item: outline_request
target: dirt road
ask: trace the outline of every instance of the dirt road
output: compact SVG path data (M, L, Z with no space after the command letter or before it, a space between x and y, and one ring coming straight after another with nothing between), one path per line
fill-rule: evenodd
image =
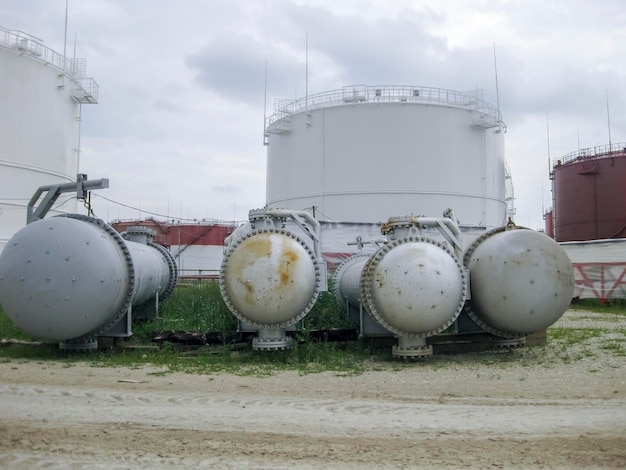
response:
M373 360L369 371L357 376L339 376L329 373L300 376L297 372L281 372L267 378L222 374L212 375L164 374L156 368L103 368L44 361L7 360L0 362L0 468L30 469L35 468L145 469L166 468L285 469L333 468L338 469L391 468L603 468L626 468L626 358L602 348L602 343L580 345L593 351L590 355L555 347L531 348L514 361L491 362L473 355L456 356L452 361L395 366ZM568 313L560 322L582 321L579 313Z

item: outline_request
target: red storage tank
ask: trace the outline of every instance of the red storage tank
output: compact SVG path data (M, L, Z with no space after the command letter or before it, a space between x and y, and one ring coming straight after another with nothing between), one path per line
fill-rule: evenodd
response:
M584 149L565 156L555 162L551 176L553 180L553 203L554 233L556 242L579 241L603 239L626 238L626 144L614 144L609 146Z
M545 231L546 235L553 239L555 238L554 229L553 211L551 209L544 213L544 219Z

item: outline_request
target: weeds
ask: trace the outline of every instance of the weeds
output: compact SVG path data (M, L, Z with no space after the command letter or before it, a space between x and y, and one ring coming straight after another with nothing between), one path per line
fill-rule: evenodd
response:
M225 304L219 291L219 286L217 282L202 282L191 284L184 284L177 287L169 298L162 304L157 318L153 318L140 322L136 322L133 328L134 335L141 340L149 339L153 331L162 329L206 332L211 331L224 332L237 330L237 321Z
M599 313L611 313L622 316L626 316L626 299L610 299L604 302L601 302L596 299L574 299L568 308L575 310L587 310Z
M570 346L584 342L595 337L601 336L605 330L598 328L573 328L551 327L547 331L549 340L553 340L566 346Z
M626 342L626 338L622 338L620 339L610 339L604 343L601 347L603 350L610 351L613 355L622 357L626 356L626 348L625 346Z
M14 359L44 361L49 360L62 361L67 368L78 362L87 362L94 367L152 367L150 374L162 375L177 372L208 374L223 372L240 375L269 376L288 369L302 375L326 372L348 376L361 374L366 370L387 370L400 371L410 367L426 367L434 370L452 367L472 368L487 365L493 368L491 379L498 380L498 370L514 363L530 366L556 360L566 363L591 357L599 350L616 357L626 357L626 329L551 327L547 329L547 345L542 347L512 349L498 353L490 352L444 355L437 355L416 363L408 363L392 360L390 348L376 349L362 342L334 343L314 340L309 333L313 329L354 328L330 292L321 293L315 306L304 319L291 349L278 351L254 351L248 348L236 349L227 343L217 347L203 346L190 351L167 342L158 346L152 342L153 332L163 330L178 330L196 332L234 332L237 328L237 321L226 306L220 294L218 282L204 282L178 286L171 297L162 303L158 316L151 312L133 323L133 337L123 341L124 347L109 351L100 350L90 353L71 353L60 351L57 343L13 344L0 347L0 360L6 361ZM621 301L609 305L579 301L571 308L603 313L615 313L615 324L626 314L626 305ZM17 329L0 309L0 337L26 341L37 340ZM605 338L595 351L590 345L600 337ZM589 313L589 319L594 319L594 313Z

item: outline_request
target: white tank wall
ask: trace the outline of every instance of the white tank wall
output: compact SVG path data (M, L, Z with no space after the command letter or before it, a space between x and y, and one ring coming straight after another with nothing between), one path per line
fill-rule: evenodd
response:
M506 217L504 146L503 134L498 126L487 128L476 125L473 111L466 108L415 102L364 102L341 104L299 111L273 123L268 129L268 153L266 203L272 208L304 209L315 205L320 217L338 221L381 222L393 215L417 215L440 216L445 209L453 208L461 224L491 228L503 225Z
M19 38L5 30L0 29L0 233L0 251L15 232L26 225L26 206L38 186L75 181L78 170L78 157L80 114L80 105L74 97L77 85L56 66L44 61L53 52L30 40L26 42L30 49L20 50L15 46ZM68 201L52 214L63 212L76 212L76 199L69 195L60 197L56 206L63 201Z

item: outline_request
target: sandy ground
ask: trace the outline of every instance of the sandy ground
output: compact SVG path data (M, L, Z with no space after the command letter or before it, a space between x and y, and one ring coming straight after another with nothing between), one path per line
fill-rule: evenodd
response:
M624 334L617 332L569 349L552 345L524 350L514 361L490 361L483 355L461 355L444 360L398 366L373 360L364 374L347 377L331 373L300 375L296 372L282 372L266 378L223 374L206 375L166 374L156 368L104 368L44 361L0 360L0 468L14 469L55 468L125 469L188 468L260 469L468 468L473 469L495 468L608 469L626 468L626 363ZM595 327L626 330L626 318L569 311L555 326ZM609 340L622 345L622 355L604 347Z

